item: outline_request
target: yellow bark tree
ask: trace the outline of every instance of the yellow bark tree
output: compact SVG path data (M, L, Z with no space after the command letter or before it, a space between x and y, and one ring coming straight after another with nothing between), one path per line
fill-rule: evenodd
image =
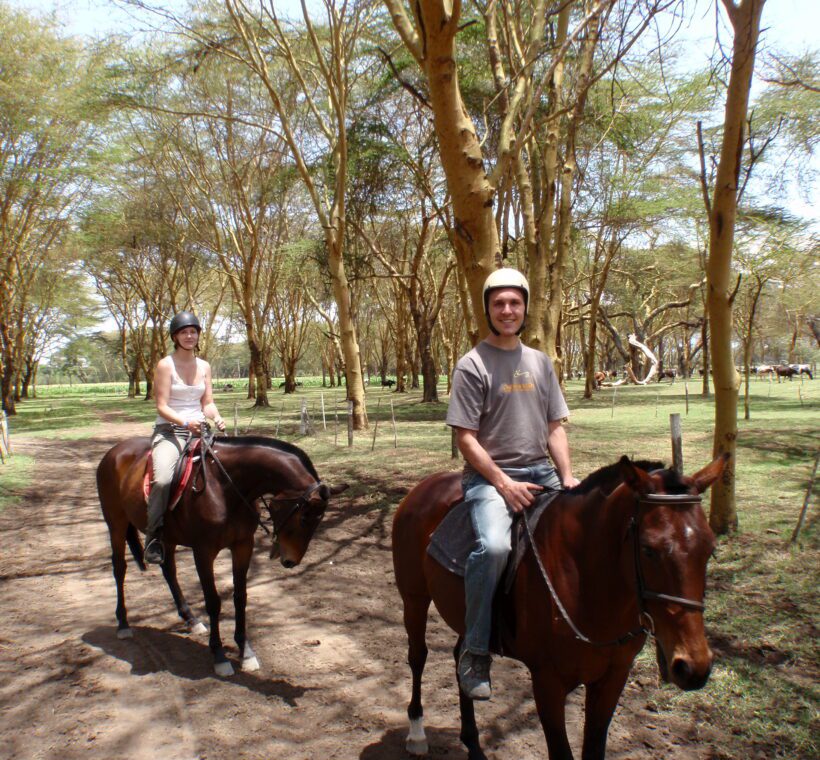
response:
M732 355L732 309L735 290L731 267L745 124L764 0L722 0L734 32L731 69L727 91L722 144L712 199L705 193L710 229L709 258L707 264L707 298L711 339L711 353L715 391L715 426L713 444L714 454L726 453L731 457L720 481L712 487L709 523L715 532L723 534L737 529L737 518L735 491L735 462L737 435L737 408L740 380Z

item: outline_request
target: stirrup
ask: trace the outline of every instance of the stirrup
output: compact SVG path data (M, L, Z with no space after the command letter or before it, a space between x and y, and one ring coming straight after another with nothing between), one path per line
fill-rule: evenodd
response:
M164 545L160 536L155 536L146 546L144 552L144 560L150 564L162 564L165 558Z

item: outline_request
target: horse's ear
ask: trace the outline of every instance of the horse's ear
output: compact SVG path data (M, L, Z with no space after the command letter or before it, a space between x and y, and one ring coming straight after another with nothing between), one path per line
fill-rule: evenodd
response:
M618 462L619 468L623 478L624 483L633 491L641 495L645 495L652 490L652 482L647 473L633 464L625 454Z
M722 475L728 463L730 456L729 452L724 452L704 468L691 476L695 487L698 493L702 493L715 483Z
M337 495L343 492L349 488L349 484L345 483L340 484L336 485L330 487L330 495Z

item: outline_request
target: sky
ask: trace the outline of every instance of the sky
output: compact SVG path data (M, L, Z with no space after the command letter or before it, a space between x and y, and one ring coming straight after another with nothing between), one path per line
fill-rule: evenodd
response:
M145 28L145 23L136 18L134 12L128 10L124 3L107 0L1 0L17 8L30 10L40 13L54 13L65 24L67 33L93 37ZM763 10L764 44L795 52L818 47L818 30L820 26L820 2L816 0L768 0ZM711 51L715 31L714 0L687 0L683 4L685 17L685 34L694 43L689 47L694 66L705 64ZM274 0L277 10L301 15L298 0ZM154 4L173 10L182 10L189 4L189 0L165 0ZM318 0L309 0L308 7L319 4Z

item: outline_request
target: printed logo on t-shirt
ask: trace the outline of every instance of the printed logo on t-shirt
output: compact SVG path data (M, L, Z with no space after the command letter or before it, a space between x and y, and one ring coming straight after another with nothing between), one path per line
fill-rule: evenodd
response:
M517 369L513 372L513 376L516 382L502 384L500 389L502 393L531 392L535 390L535 384L530 380L531 372L527 370Z
M531 382L527 383L518 383L502 384L500 389L502 393L531 392L535 390L535 384Z

